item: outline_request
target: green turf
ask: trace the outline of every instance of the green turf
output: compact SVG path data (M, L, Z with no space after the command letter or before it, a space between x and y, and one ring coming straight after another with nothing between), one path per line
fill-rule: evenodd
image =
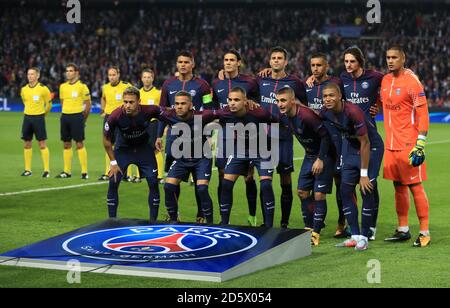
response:
M433 243L430 247L419 249L412 248L412 241L398 245L385 243L381 240L395 231L396 219L391 182L380 179L381 207L376 241L371 243L368 251L358 253L351 249L338 249L333 246L339 241L333 239L337 214L334 197L329 198L328 226L322 233L321 245L313 250L312 256L219 284L203 282L133 277L82 273L80 285L71 285L66 282L66 272L60 271L0 266L0 287L207 287L409 287L449 287L450 207L450 192L447 181L450 177L449 157L450 149L450 125L432 124L430 130L427 151L428 172L429 178L425 185L430 202L430 220ZM107 219L106 201L106 184L78 188L0 197L0 252L4 252ZM18 113L0 113L0 170L1 178L0 193L87 183L80 179L80 169L76 152L74 154L72 179L57 180L53 177L62 170L62 145L59 139L59 114L51 114L47 120L48 144L51 155L51 179L41 179L42 165L38 146L34 144L33 167L33 177L25 178L19 176L23 169L23 154L20 134L22 115ZM121 185L119 216L129 218L147 218L147 188L144 183L136 184L125 183ZM96 183L99 175L103 173L104 157L101 141L101 117L92 114L88 121L86 146L88 151L90 183ZM235 202L231 219L233 224L245 224L247 215L244 186L241 179L235 186ZM197 211L193 197L193 187L182 185L180 213L183 221L192 221ZM381 262L381 284L369 284L366 279L369 269L366 264L372 258ZM295 198L290 227L302 228L299 201ZM216 198L217 174L214 171L210 191L215 204L215 221L219 221ZM418 233L418 221L413 207L410 212L410 224L414 238ZM278 177L273 181L277 200L280 192ZM301 157L302 151L296 146L296 156ZM295 166L297 175L301 162L297 160ZM279 221L280 211L278 207L275 220ZM261 214L258 208L258 218L261 223ZM166 214L161 209L160 219Z

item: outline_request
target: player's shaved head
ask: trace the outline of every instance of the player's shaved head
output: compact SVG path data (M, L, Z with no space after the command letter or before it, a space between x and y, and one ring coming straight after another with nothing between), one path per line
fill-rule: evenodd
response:
M295 113L295 107L296 103L295 98L295 93L293 89L291 87L287 86L280 89L276 92L276 101L280 111L282 114L286 114L290 117L294 115Z
M397 45L393 45L391 46L386 50L388 51L392 50L400 52L405 58L406 56L406 55L402 47L403 46Z
M328 84L324 86L323 91L333 89L339 94L342 95L342 93L340 87L335 83L332 82L328 83Z
M246 89L244 89L241 87L235 86L237 87L233 87L230 91L229 93L241 93L245 98L247 94L245 90Z
M327 57L328 56L324 53L318 52L314 53L313 53L310 58L310 62L312 59L316 59L318 58L322 59L326 62L328 62Z
M175 94L175 98L180 97L187 97L190 102L192 102L192 97L190 93L186 91L182 90L180 91L179 91Z
M288 94L291 98L294 97L295 97L295 93L293 89L291 87L287 86L286 87L280 88L280 89L276 91L276 95L279 96L277 95Z

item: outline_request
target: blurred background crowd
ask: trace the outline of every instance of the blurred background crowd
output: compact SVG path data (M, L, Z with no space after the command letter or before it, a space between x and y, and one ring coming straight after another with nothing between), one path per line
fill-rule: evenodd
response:
M222 56L227 49L236 48L241 52L244 65L242 72L255 75L260 69L268 66L268 52L272 46L281 45L290 52L288 71L303 79L310 75L309 56L317 50L329 54L330 68L329 74L338 76L343 69L342 51L353 44L359 46L366 55L366 67L386 72L385 49L392 43L401 44L407 52L407 66L416 72L424 85L430 107L450 107L449 41L450 13L449 5L422 4L382 6L381 24L370 24L365 20L368 9L364 4L309 3L291 4L208 4L165 4L161 3L130 5L118 1L83 7L80 24L67 24L66 15L69 9L62 5L48 7L28 6L25 0L14 6L2 6L0 14L0 97L19 97L20 88L26 83L26 69L32 65L42 68L41 81L56 92L64 77L65 63L74 62L80 66L81 79L87 84L94 99L100 97L101 85L107 81L107 66L116 64L121 70L121 79L139 85L140 73L144 67L150 67L156 72L156 86L175 73L176 54L182 50L189 50L194 54L196 63L195 72L210 83L222 66ZM346 35L336 29L349 26L352 34Z

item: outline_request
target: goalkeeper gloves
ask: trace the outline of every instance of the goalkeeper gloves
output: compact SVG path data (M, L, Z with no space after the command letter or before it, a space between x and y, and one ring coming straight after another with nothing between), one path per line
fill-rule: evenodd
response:
M412 149L409 155L409 163L414 167L420 166L425 160L425 141L426 137L421 135L419 135L418 139L417 139L415 147Z

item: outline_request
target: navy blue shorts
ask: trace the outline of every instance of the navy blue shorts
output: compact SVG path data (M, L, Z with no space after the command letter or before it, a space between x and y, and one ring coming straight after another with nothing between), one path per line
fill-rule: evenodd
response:
M312 167L318 156L312 155L306 155L304 158L298 179L298 190L318 192L325 193L327 194L332 192L332 186L335 164L334 158L327 156L324 160L324 167L322 173L318 175L314 176L312 173Z
M342 183L353 184L358 184L360 179L361 159L360 155L355 153L348 153L343 159L343 163L341 175L342 179ZM378 177L383 157L384 152L384 148L371 148L369 165L368 172L369 179L372 181Z
M294 170L293 151L293 140L292 135L290 138L284 139L280 139L279 142L279 162L277 168L277 173L280 174L285 174L292 173Z
M76 113L74 114L62 114L60 120L60 126L61 140L64 142L70 142L72 139L78 142L84 141L85 137L85 121L82 113Z
M210 180L212 168L212 159L205 158L195 159L188 159L183 158L174 160L169 168L167 178L173 178L180 179L183 181L187 181L191 173L193 174L196 180Z
M42 113L42 115L24 115L24 118L22 128L22 139L25 141L32 141L34 134L37 141L42 141L47 139L47 136L45 122L45 117Z
M158 174L157 163L155 158L154 149L148 144L142 147L134 148L116 148L114 152L116 160L122 172L126 173L128 166L132 164L136 165L139 169L140 175L143 178L150 178L154 177L156 179Z
M216 149L215 166L219 169L225 169L225 167L227 163L228 158L226 150L226 143L231 141L233 139L225 139L219 140L219 138L216 145Z
M274 170L273 166L271 166L270 159L252 158L235 158L231 156L227 159L227 163L225 167L224 174L237 174L245 176L247 175L250 167L253 166L257 168L259 176L267 176L272 177Z

